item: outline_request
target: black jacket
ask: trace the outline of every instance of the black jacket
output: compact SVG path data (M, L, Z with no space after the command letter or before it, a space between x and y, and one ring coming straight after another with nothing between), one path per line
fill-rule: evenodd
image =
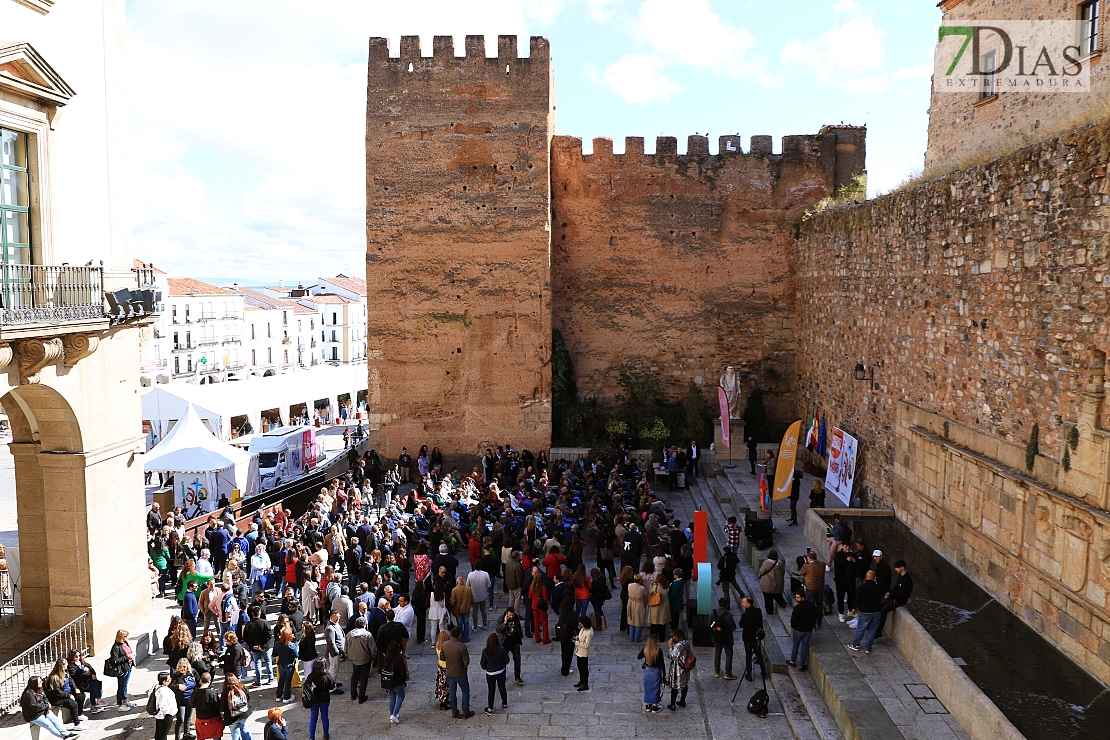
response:
M907 603L912 593L913 587L913 580L908 572L903 575L899 576L896 582L889 592L891 597L901 606Z
M313 703L317 705L329 703L331 700L331 693L336 687L336 683L327 673L311 675L305 682L305 686L310 688L313 699Z
M119 676L129 672L132 666L129 658L121 643L115 642L110 651L109 660Z
M717 566L722 582L729 582L735 580L736 569L739 563L739 559L735 553L728 551L719 560Z
M44 693L37 694L28 687L23 693L20 700L20 704L23 717L28 723L46 714L52 708Z
M746 643L753 642L757 639L756 634L763 626L763 615L761 610L753 605L753 606L744 610L739 620L739 625L742 630L742 640Z
M883 593L875 581L864 580L856 590L855 607L862 613L880 612Z
M196 719L208 720L222 717L220 693L210 685L202 689L198 687L194 690L190 705L194 708Z
M795 603L791 614L790 625L793 630L800 632L809 632L813 631L817 618L817 608L811 601L807 600Z
M734 634L736 627L736 623L734 618L730 611L724 610L713 610L711 618L711 627L715 644L724 645L734 645ZM716 629L720 626L720 630Z
M256 646L264 651L269 649L271 641L272 629L264 617L251 620L244 628L243 633L243 642L249 649L253 650Z
M884 560L877 563L872 562L870 569L875 571L876 575L876 581L879 591L881 597L889 592L892 581L892 571L889 565Z

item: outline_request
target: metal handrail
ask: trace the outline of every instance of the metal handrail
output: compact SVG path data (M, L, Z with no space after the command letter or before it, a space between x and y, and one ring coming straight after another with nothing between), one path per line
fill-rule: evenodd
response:
M105 319L103 280L103 267L3 264L0 267L0 324L60 323L64 321Z
M8 712L18 704L29 679L34 676L47 676L57 660L66 659L70 650L77 649L84 658L90 654L87 631L87 613L83 613L75 619L0 667L0 712Z

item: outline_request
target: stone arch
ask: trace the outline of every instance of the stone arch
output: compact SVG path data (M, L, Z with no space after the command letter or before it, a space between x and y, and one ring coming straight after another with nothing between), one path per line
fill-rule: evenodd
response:
M0 398L0 402L10 419L14 444L39 444L43 452L81 452L84 448L80 424L71 406L59 392L46 385L34 384L19 386Z

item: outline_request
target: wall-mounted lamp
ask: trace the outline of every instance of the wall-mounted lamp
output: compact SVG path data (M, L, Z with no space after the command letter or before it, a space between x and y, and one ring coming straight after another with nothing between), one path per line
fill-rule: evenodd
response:
M870 382L871 389L874 389L874 367L868 367L861 363L859 363L855 366L854 373L854 379L860 381L866 381Z

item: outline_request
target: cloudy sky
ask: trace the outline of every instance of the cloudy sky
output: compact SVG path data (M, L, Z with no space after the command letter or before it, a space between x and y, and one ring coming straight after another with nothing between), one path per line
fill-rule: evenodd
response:
M940 15L933 2L891 2L887 0L803 0L791 4L724 0L424 0L419 2L248 0L128 0L135 255L177 275L265 282L363 270L364 178L363 149L367 39L386 35L395 54L401 35L420 35L425 55L431 55L432 35L454 35L459 56L465 34L485 34L488 55L496 55L496 34L543 35L551 39L558 103L558 132L582 137L609 136L620 153L625 136L645 136L650 153L656 135L676 135L683 154L687 134L710 133L712 154L718 134L773 135L777 152L782 135L813 133L824 123L868 124L869 188L873 194L891 189L921 168L925 146L933 42Z

